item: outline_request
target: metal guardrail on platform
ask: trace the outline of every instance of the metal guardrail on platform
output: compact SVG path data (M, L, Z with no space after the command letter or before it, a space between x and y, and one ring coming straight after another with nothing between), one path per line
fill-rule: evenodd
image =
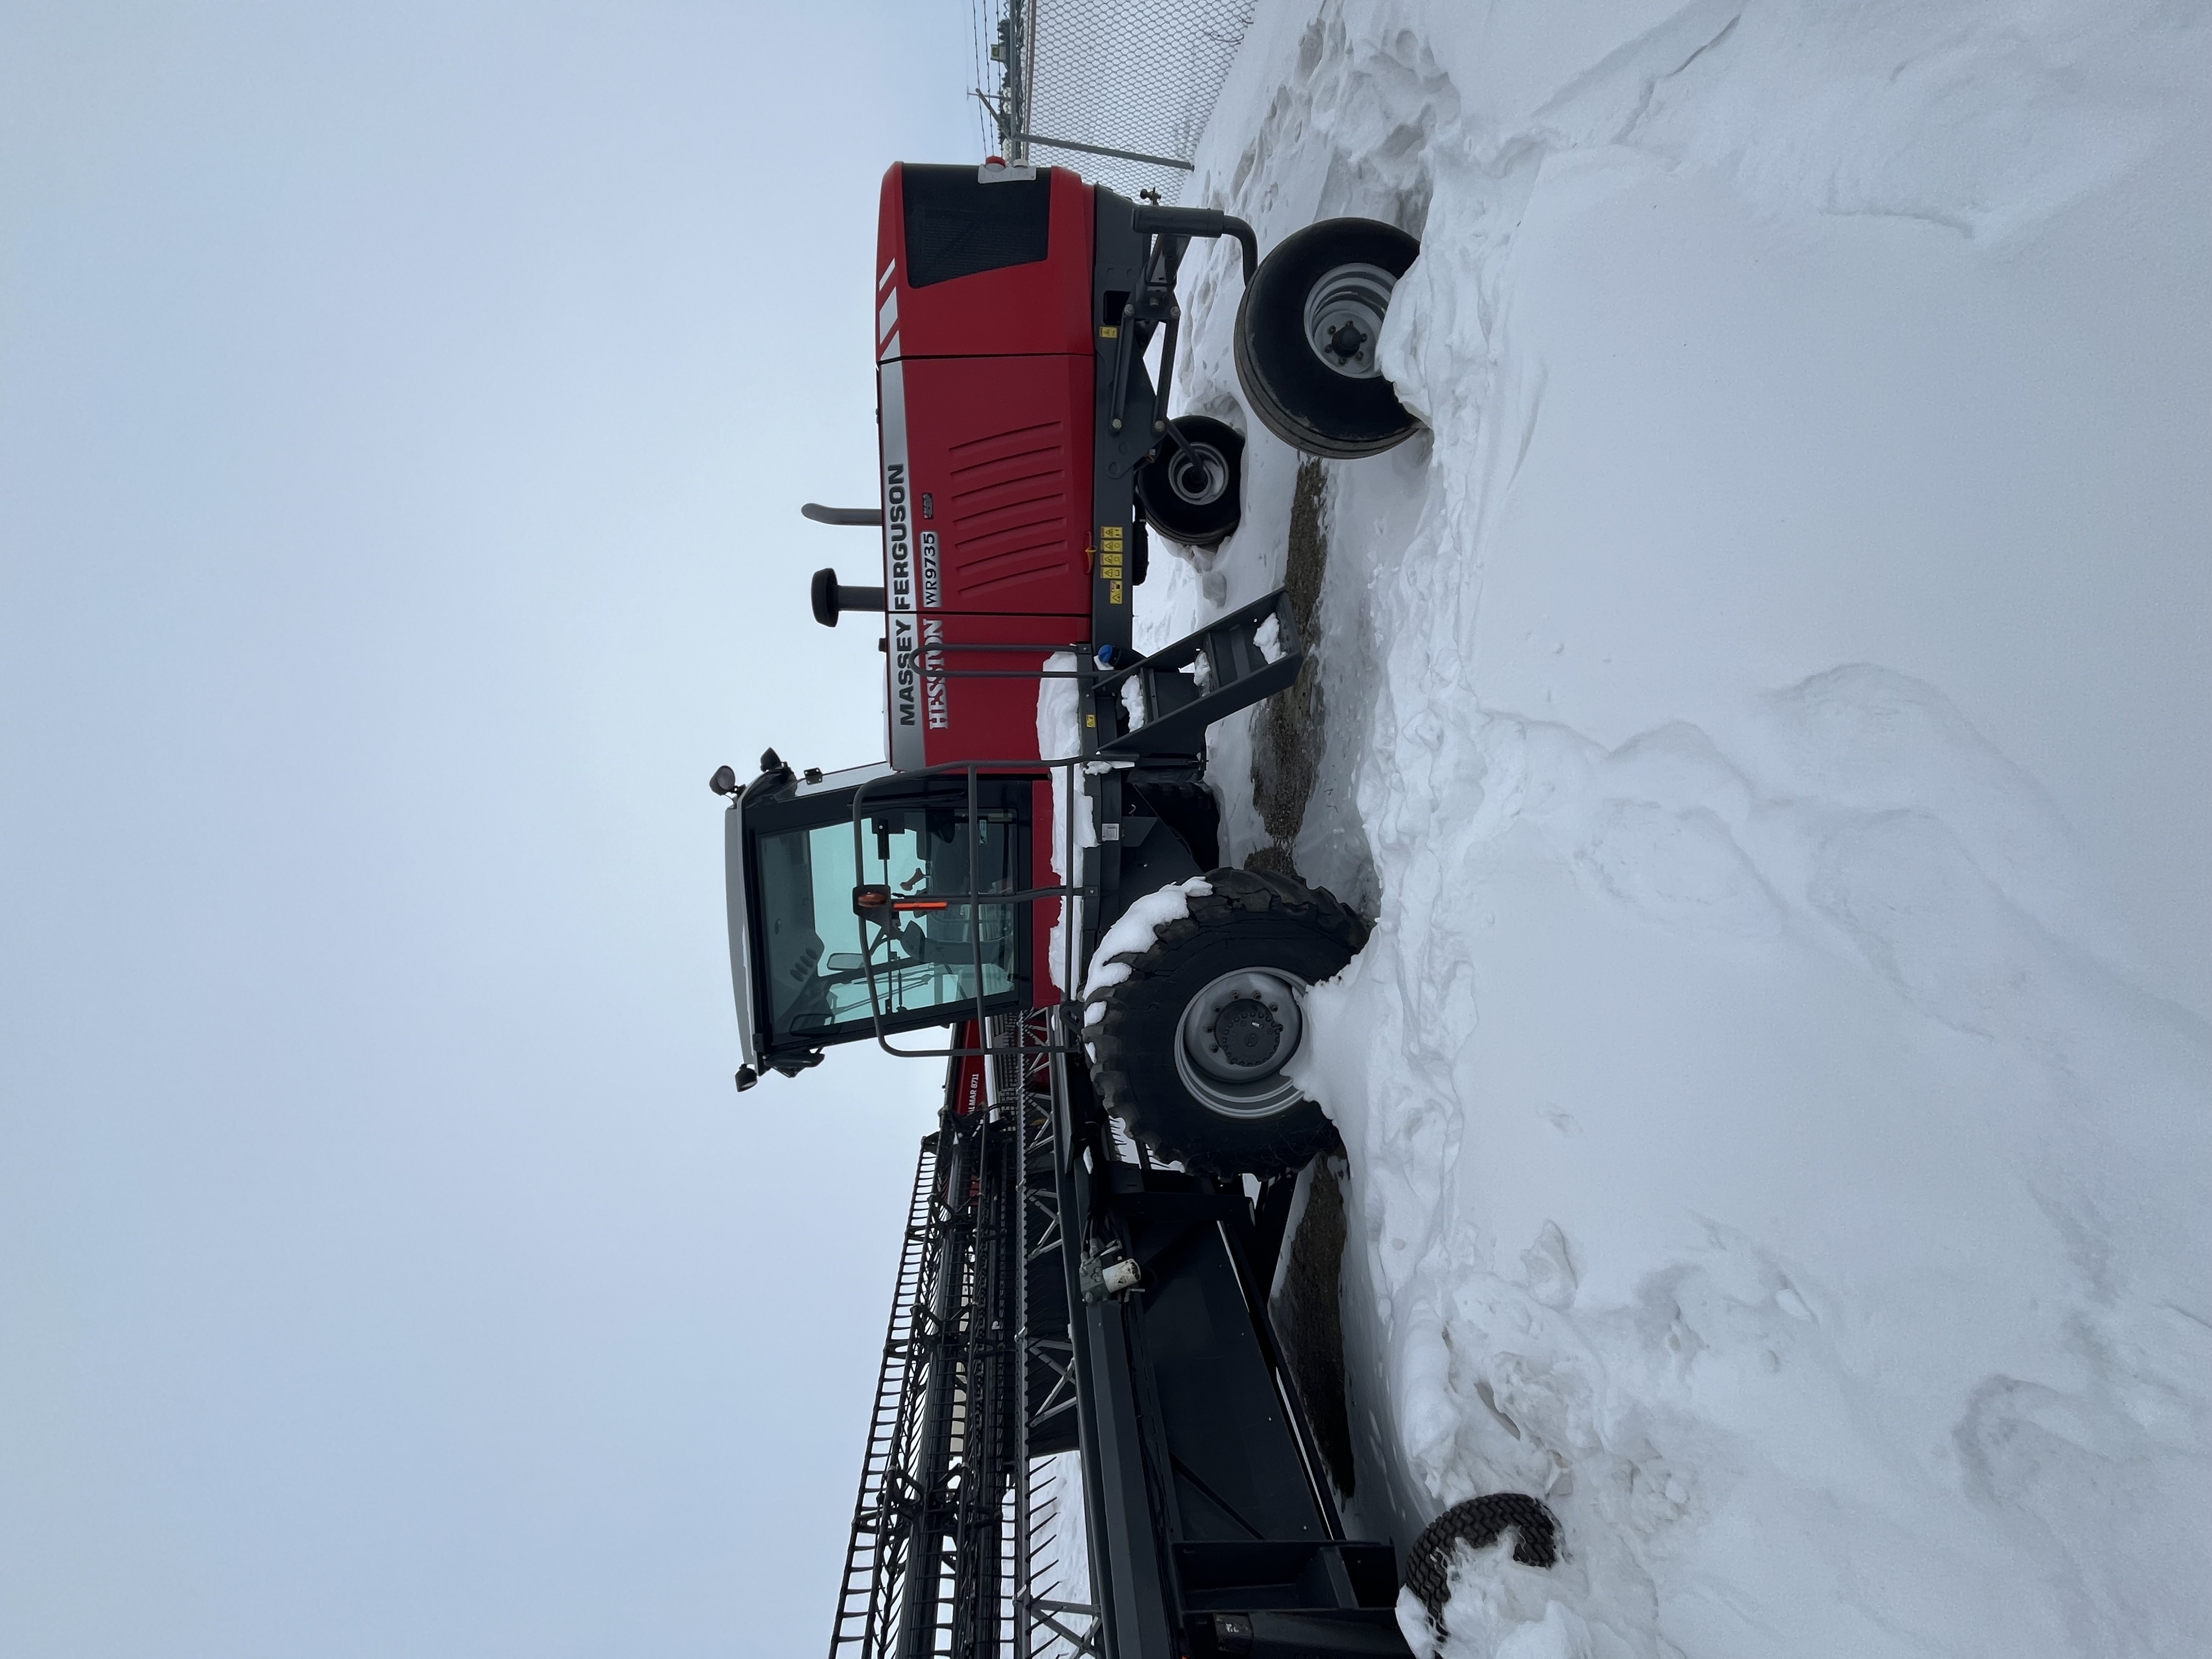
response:
M1048 1060L1055 1048L1050 1012L994 1018L985 1052L990 1056L984 1099L952 1098L952 1085L969 1074L955 1066L939 1130L921 1143L830 1652L838 1659L1097 1659L1103 1647L1099 1610L1091 1603L1086 1536L1066 1463L1078 1401L1073 1342L1063 1298L1033 1306L1031 1280L1062 1285L1060 1209L1054 1176L1054 1117Z
M971 0L977 97L985 144L1009 160L1065 166L1133 198L1148 191L1170 205L1182 200L1197 146L1255 13L1256 0Z

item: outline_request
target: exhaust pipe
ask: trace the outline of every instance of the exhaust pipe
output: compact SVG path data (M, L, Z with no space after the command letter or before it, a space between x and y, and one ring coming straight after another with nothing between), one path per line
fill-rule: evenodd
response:
M826 568L815 572L811 582L811 602L814 619L823 626L835 627L844 611L882 613L887 609L885 588L879 586L854 586L839 584L834 569Z
M846 508L833 507L810 502L801 506L802 515L811 521L832 526L881 527L884 518L880 507Z

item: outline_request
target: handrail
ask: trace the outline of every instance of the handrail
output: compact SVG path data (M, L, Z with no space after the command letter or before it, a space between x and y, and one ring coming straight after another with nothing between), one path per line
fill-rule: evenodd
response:
M957 775L964 779L969 830L967 892L958 895L933 896L968 906L975 992L969 1001L982 1046L912 1048L896 1046L884 1029L885 1015L873 947L863 940L862 973L869 992L871 1021L878 1048L900 1058L968 1058L996 1054L990 1042L990 998L983 990L982 932L976 912L987 902L1012 908L1051 896L1062 900L1063 961L1054 980L1061 993L1060 1007L1073 1006L1074 962L1079 949L1079 902L1099 896L1099 887L1068 878L1079 874L1074 835L1074 769L1102 764L1092 756L1049 760L1026 757L945 763L869 780L855 787L852 815L856 871L865 866L865 823L870 792L911 787L915 781ZM1066 775L1066 807L1057 811L1062 836L1061 885L980 896L980 787L984 775L1002 781L1050 782L1055 772ZM1076 1052L1077 1043L1056 1042L1037 1047L1036 1052ZM1061 678L1085 678L1085 671L1079 671ZM952 1021L956 1032L963 1020Z

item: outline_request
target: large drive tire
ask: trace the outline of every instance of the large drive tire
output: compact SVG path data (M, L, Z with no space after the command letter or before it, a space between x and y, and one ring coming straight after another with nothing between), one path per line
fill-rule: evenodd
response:
M1226 423L1206 416L1187 416L1172 422L1172 434L1164 434L1158 455L1138 470L1134 487L1146 521L1161 533L1188 548L1211 548L1235 532L1240 521L1243 437Z
M1365 922L1328 892L1273 872L1224 869L1207 875L1212 892L1190 897L1188 916L1163 925L1146 950L1112 958L1128 966L1128 977L1092 994L1085 1025L1094 1085L1101 1103L1149 1152L1203 1173L1266 1175L1298 1168L1333 1142L1335 1132L1325 1115L1281 1071L1303 1042L1305 1025L1301 1006L1304 988L1339 974L1367 940Z
M1255 415L1275 434L1302 452L1327 458L1350 459L1380 453L1412 435L1419 424L1402 405L1375 362L1376 343L1394 287L1419 254L1419 243L1407 233L1379 222L1345 217L1316 223L1290 236L1261 263L1240 303L1234 334L1234 355L1240 381Z

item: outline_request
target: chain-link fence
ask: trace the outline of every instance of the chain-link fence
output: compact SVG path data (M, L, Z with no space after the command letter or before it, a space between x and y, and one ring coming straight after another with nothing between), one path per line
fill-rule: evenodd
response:
M1127 195L1156 190L1164 203L1177 203L1191 174L1190 161L1254 13L1255 0L971 0L977 96L983 141L993 154L1070 168Z

